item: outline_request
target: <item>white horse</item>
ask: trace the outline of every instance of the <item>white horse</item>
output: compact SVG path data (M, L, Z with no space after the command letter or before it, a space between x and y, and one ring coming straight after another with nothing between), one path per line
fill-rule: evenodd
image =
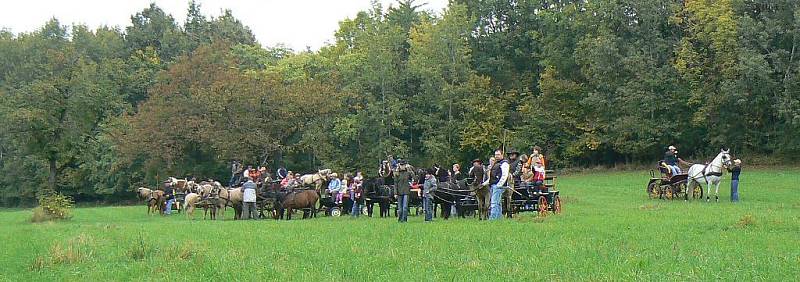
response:
M706 183L706 193L705 193L707 202L710 201L709 194L711 185L715 185L715 196L717 203L719 199L719 186L723 173L723 167L729 167L731 164L731 157L728 150L723 149L711 162L705 165L701 164L696 164L691 166L688 171L688 186L685 200L689 200L689 196L694 190L696 185L700 185L700 189L702 189L702 184Z

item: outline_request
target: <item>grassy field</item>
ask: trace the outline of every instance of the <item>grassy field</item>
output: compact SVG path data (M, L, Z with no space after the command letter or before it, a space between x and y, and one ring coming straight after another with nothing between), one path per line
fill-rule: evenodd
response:
M305 281L378 280L485 280L730 280L745 281L762 280L783 281L800 279L800 169L744 171L740 185L741 203L729 203L729 181L723 181L720 203L649 200L644 192L648 174L644 172L613 172L561 175L558 183L564 199L564 214L540 219L526 213L516 219L491 222L465 218L424 224L421 217L411 217L408 224L399 224L393 219L365 218L323 218L288 221L191 221L182 216L146 216L144 206L126 207L79 208L70 222L34 224L28 222L30 210L0 210L0 280L15 281L86 280L102 281L117 280L301 280Z

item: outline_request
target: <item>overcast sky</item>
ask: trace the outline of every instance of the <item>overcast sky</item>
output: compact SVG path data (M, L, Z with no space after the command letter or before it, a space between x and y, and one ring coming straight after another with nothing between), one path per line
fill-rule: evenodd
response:
M333 40L333 35L338 26L338 22L346 18L352 18L360 11L370 9L370 0L200 0L201 10L207 16L220 16L222 9L230 9L236 17L252 30L261 45L270 46L281 43L300 51L308 46L315 50ZM49 1L37 0L13 0L3 1L0 10L0 28L8 29L15 33L32 31L38 29L51 17L55 17L63 24L83 23L92 28L104 25L124 27L130 25L130 16L146 8L152 1L182 24L185 20L189 0L121 0L117 1L107 0L53 0ZM447 0L417 0L418 3L428 3L422 8L440 13L447 6ZM380 0L384 7L397 4L395 0Z

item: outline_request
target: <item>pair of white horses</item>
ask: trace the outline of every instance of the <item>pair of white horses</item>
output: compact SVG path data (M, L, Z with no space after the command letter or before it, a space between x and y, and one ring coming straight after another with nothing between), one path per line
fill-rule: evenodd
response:
M701 189L704 183L706 186L706 202L710 201L710 189L713 184L715 187L715 200L719 202L719 187L723 173L723 168L727 168L730 167L732 161L728 150L723 149L709 164L695 164L690 167L687 173L688 177L687 182L687 191L694 191L694 188L699 184ZM686 200L690 199L691 192L687 192Z

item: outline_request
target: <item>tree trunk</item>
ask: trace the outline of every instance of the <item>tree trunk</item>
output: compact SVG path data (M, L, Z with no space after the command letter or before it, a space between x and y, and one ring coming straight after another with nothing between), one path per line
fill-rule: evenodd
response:
M48 160L49 162L49 169L48 184L48 188L52 190L52 191L56 191L56 180L57 168L56 159L52 158Z

